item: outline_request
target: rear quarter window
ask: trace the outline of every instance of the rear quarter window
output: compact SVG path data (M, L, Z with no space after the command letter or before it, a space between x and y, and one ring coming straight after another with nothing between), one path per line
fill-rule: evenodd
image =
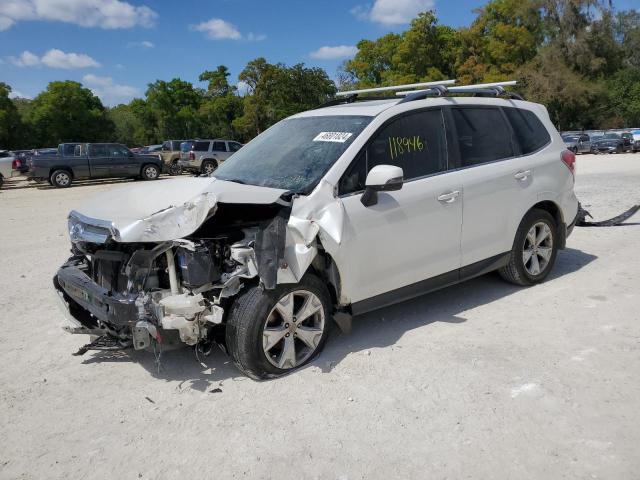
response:
M551 140L549 133L537 116L532 111L516 108L505 108L504 111L511 124L516 140L520 147L521 154L525 155L536 151L548 144Z

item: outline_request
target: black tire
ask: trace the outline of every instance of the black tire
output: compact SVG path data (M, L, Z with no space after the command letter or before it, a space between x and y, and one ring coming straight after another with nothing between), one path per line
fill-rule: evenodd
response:
M616 153L619 154L623 153L623 147L620 145L618 145L616 149Z
M557 255L559 237L557 230L557 226L553 216L546 211L538 209L533 209L526 214L518 228L510 256L508 264L500 269L499 272L503 279L511 283L521 286L530 286L542 282L548 275L552 269ZM538 262L539 273L534 275L531 271L536 269L531 268L531 259L525 264L524 257L525 249L529 241L527 237L530 230L535 226L541 224L546 224L550 230L551 242L551 254L543 268ZM536 263L538 260L537 248L549 248L547 247L536 247Z
M215 161L211 160L205 160L202 162L201 169L201 173L205 175L213 173L217 168L217 164Z
M141 176L143 180L157 180L160 175L160 169L157 165L153 164L144 164L141 169Z
M175 160L170 164L169 169L169 175L174 176L183 174L182 173L182 167L178 164L178 160Z
M248 376L256 380L275 378L289 373L298 369L313 359L321 351L328 336L332 321L331 316L331 302L329 293L325 285L314 275L308 274L297 284L285 284L279 285L273 290L264 290L259 286L250 287L236 298L229 312L226 327L226 344L230 355L236 367ZM275 355L270 361L263 347L263 333L270 313L275 307L278 302L288 294L302 290L313 293L322 304L322 311L324 315L323 333L317 345L308 358L291 368L279 368L270 362L276 360ZM289 339L300 348L307 348L295 334Z
M0 173L0 190L2 187L4 182L4 178Z
M57 170L52 173L49 178L51 185L57 188L67 188L71 186L73 178L72 174L68 170L64 170L60 169L62 170Z

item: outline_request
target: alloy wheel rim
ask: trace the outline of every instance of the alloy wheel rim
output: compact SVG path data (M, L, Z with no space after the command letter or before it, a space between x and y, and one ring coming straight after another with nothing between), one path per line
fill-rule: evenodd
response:
M148 178L155 178L157 175L157 171L155 168L151 167L147 167L145 170L145 173Z
M300 365L310 358L317 349L324 333L325 325L325 315L322 303L318 296L307 290L297 290L283 296L271 310L265 322L263 330L263 350L266 357L273 366L285 370L292 369Z
M523 261L525 270L532 276L537 276L544 272L549 264L553 251L553 238L552 231L548 224L544 222L538 222L532 226L525 237L523 249Z
M60 185L64 186L68 184L69 182L69 176L66 174L62 173L58 173L56 176L56 182Z
M206 174L210 174L214 172L216 168L215 167L213 164L209 163L207 163L204 168L205 175Z

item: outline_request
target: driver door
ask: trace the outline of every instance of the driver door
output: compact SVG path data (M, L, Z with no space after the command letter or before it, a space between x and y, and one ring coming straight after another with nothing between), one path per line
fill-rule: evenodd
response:
M391 120L374 135L366 148L346 171L339 184L339 191L346 213L344 234L337 260L338 264L347 266L340 270L343 291L353 304L354 313L360 313L418 295L431 289L457 281L461 261L460 248L462 217L462 187L456 172L447 173L448 163L447 146L442 109L430 109L402 115ZM403 170L404 180L402 190L378 193L378 203L366 208L361 201L366 175L374 166L383 164L400 166Z

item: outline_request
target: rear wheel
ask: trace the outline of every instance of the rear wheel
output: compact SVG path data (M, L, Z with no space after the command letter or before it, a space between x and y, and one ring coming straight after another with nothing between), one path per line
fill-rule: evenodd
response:
M226 328L226 343L230 354L236 366L247 375L255 379L275 378L301 367L320 352L328 335L330 324L330 297L324 284L314 275L306 275L299 284L283 284L272 290L264 290L258 286L251 287L236 299L230 310Z
M549 274L555 262L557 251L557 226L553 217L544 210L534 209L527 213L519 226L510 256L509 263L499 270L500 275L509 282L522 286L534 285L543 281Z
M178 160L175 160L171 162L169 169L169 174L173 176L182 174L182 167L178 164Z
M201 168L202 174L208 175L212 173L216 170L217 166L217 162L210 160L204 160Z
M158 178L160 174L160 170L159 167L153 164L147 164L142 167L141 175L144 180L154 180Z
M4 182L4 178L0 173L0 188L2 188Z
M50 182L54 187L59 188L67 188L71 185L72 181L72 176L70 172L66 170L56 170L51 174L50 178Z

